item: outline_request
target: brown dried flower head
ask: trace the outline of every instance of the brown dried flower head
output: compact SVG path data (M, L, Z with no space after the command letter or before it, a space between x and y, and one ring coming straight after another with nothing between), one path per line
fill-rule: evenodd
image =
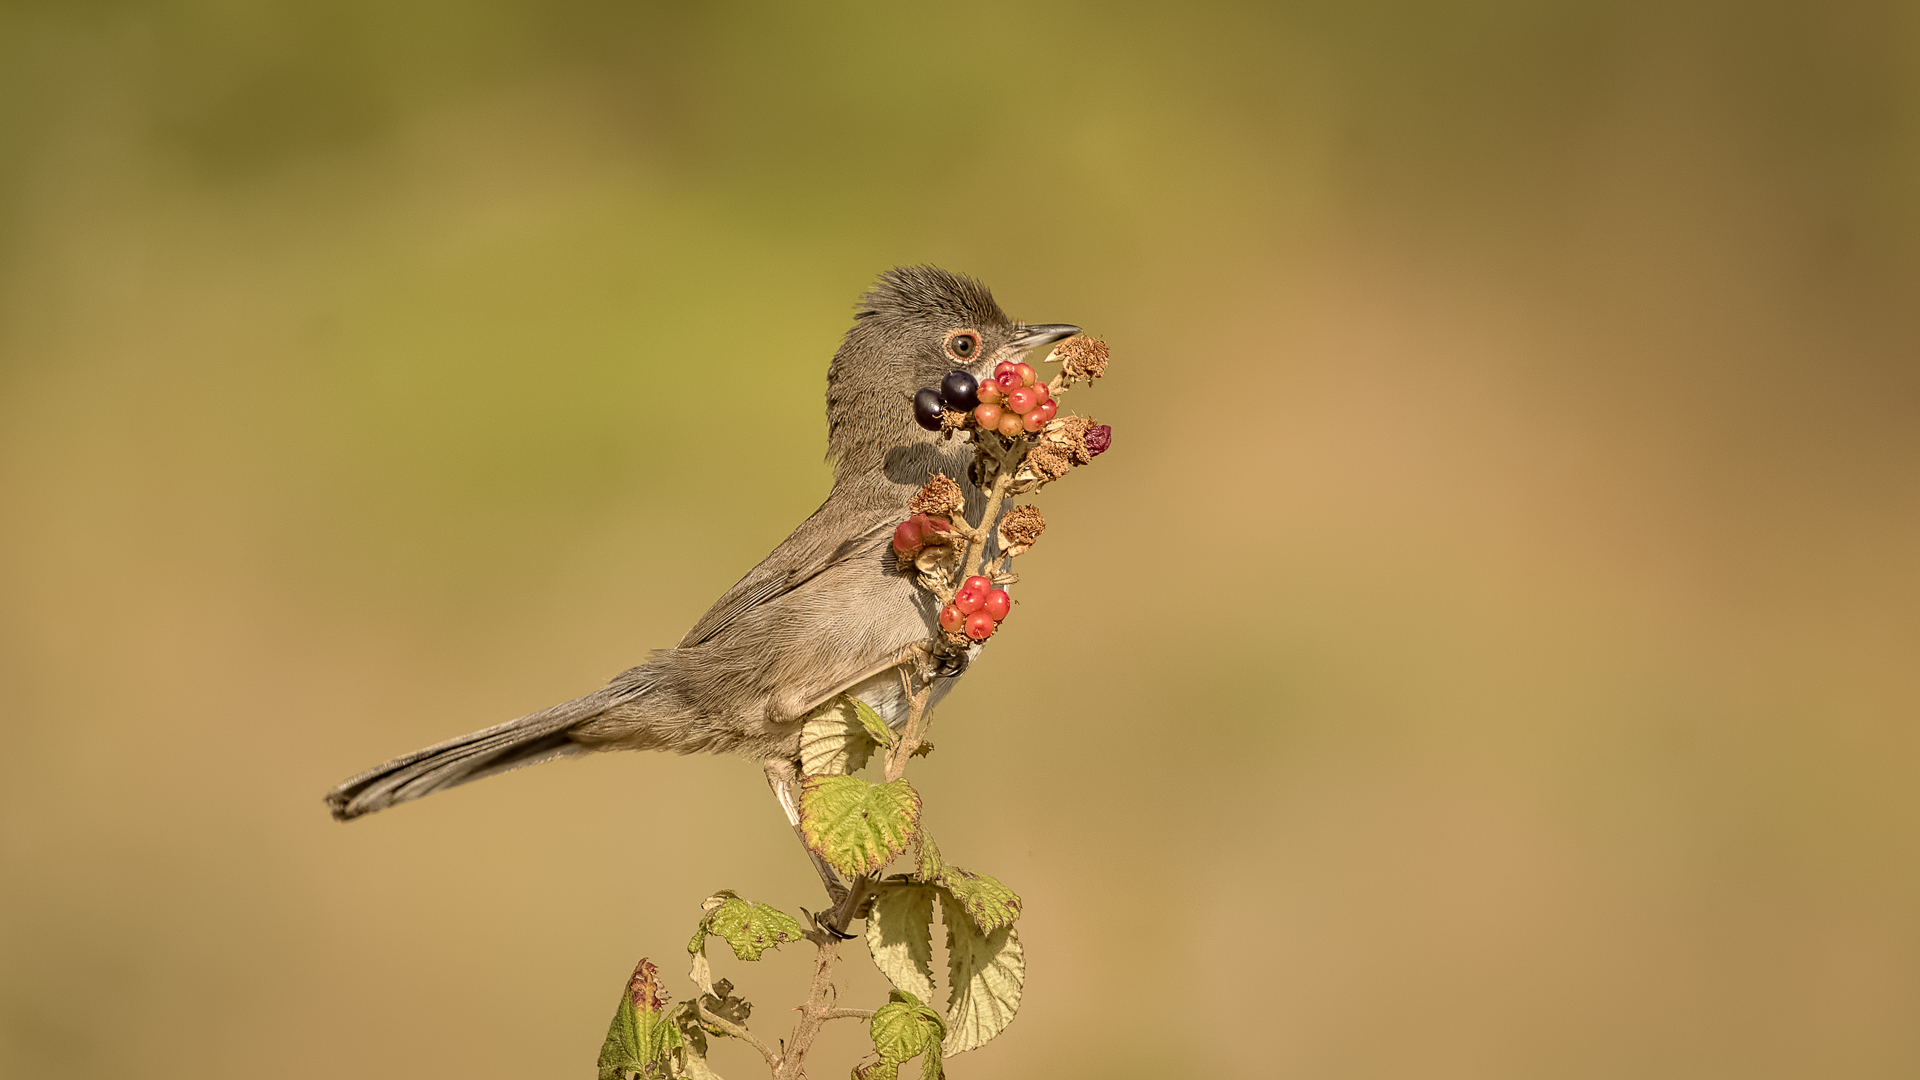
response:
M952 409L942 409L940 416L942 434L965 430L968 426L971 419L971 413Z
M997 539L1003 553L1010 557L1017 557L1028 551L1047 526L1044 517L1037 507L1024 505L1015 508L1003 518L998 530Z
M1054 351L1063 364L1062 372L1070 379L1090 381L1102 377L1107 366L1109 353L1108 345L1102 340L1081 336L1070 339L1058 346Z
M941 473L935 473L922 489L908 503L910 512L944 516L956 515L964 506L964 496L960 487L954 480Z

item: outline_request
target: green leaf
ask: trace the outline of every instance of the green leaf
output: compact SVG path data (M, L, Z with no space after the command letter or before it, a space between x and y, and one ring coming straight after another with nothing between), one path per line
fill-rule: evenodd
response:
M922 882L930 884L937 883L943 864L938 847L929 835L922 831L916 837L917 856L916 863L916 877Z
M1013 891L991 876L972 872L955 866L948 865L941 868L936 881L958 901L982 932L988 933L1013 924L1019 918L1022 908L1021 900Z
M895 739L894 733L874 708L864 701L856 698L849 698L855 711L856 719L873 742L882 747L891 747Z
M848 877L876 874L904 850L917 832L921 803L919 795L904 779L877 785L855 776L808 776L803 780L800 799L801 829L807 846Z
M854 699L840 694L810 713L803 723L800 739L800 771L802 776L851 774L864 767L870 759L875 741L870 735Z
M996 1036L1011 1022L1020 1004L1025 971L1024 952L1014 928L1010 924L987 933L975 924L962 905L949 894L942 893L942 917L947 929L950 992L946 1014L948 1029L942 1052L949 1056L977 1048Z
M916 1057L924 1057L921 1076L925 1080L942 1075L941 1044L946 1035L946 1022L912 993L896 990L890 993L889 1003L877 1010L870 1022L870 1032L875 1051L879 1059L878 1066L856 1071L855 1076L897 1076L898 1065Z
M890 882L881 886L867 920L866 942L875 965L897 989L911 993L921 1000L932 1000L934 996L931 943L931 928L936 890L930 886Z
M710 975L710 971L703 971L698 959L704 957L704 942L707 934L723 937L739 960L758 961L765 949L805 938L804 928L798 920L769 905L749 902L728 890L716 894L705 903L706 914L688 949L697 957L692 975L709 993L713 988L701 979L702 974Z
M657 967L643 957L630 978L598 1058L598 1080L628 1080L635 1077L666 1078L675 1070L674 1055L684 1046L679 1030L671 1018L664 1014L669 996L660 985Z

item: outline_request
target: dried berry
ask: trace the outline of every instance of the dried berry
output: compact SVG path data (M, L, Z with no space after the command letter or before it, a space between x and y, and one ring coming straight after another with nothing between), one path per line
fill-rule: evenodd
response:
M1087 429L1083 438L1089 454L1096 457L1107 450L1111 444L1111 427L1107 425L1097 425Z

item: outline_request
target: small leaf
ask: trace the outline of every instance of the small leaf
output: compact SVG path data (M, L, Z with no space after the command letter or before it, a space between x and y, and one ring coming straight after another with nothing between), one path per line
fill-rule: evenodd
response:
M932 1000L934 996L931 943L931 928L936 890L929 886L889 882L881 887L868 918L866 940L874 964L897 989L913 994L920 1000Z
M636 967L625 989L598 1059L598 1080L628 1080L632 1077L667 1077L671 1071L673 1054L682 1048L680 1033L671 1018L663 1015L669 997L660 985L657 967L644 957Z
M855 776L808 776L803 780L800 800L801 828L807 846L848 877L876 874L904 850L917 831L921 803L919 795L904 779L877 785Z
M916 864L916 877L923 883L937 883L943 865L939 850L930 836L923 831L916 836L917 857Z
M712 898L721 902L710 906L690 949L698 956L704 956L704 936L709 933L723 938L731 947L737 959L757 962L765 949L805 938L804 927L796 919L769 905L750 902L729 892L723 892ZM695 961L695 977L698 982L699 963ZM711 987L703 984L702 988L711 993Z
M988 933L1012 924L1019 918L1022 908L1020 897L992 876L970 872L956 866L943 866L936 880L959 902L982 932Z
M897 1076L898 1065L915 1057L924 1057L921 1076L926 1080L942 1075L941 1044L946 1034L946 1024L939 1014L911 993L896 990L890 993L889 1003L877 1010L870 1022L870 1032L879 1066L855 1071L856 1076Z
M810 713L803 723L800 739L800 771L802 776L851 774L865 767L875 746L851 697L839 695Z
M853 706L857 720L872 741L883 747L891 747L894 742L894 734L884 720L872 706L858 698L849 698Z
M999 1034L1012 1020L1020 1004L1025 973L1024 952L1014 927L1006 926L984 933L955 899L942 893L942 916L947 929L950 992L946 1016L948 1031L942 1052L949 1056L977 1048Z

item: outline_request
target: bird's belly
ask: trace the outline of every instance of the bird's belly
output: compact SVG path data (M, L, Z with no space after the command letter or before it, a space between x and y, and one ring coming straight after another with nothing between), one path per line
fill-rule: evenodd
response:
M847 693L872 707L892 729L902 728L908 719L908 701L899 671L896 666L883 671L849 688ZM950 692L959 677L935 678L927 706L931 710ZM968 667L977 658L985 642L970 645L967 651Z

